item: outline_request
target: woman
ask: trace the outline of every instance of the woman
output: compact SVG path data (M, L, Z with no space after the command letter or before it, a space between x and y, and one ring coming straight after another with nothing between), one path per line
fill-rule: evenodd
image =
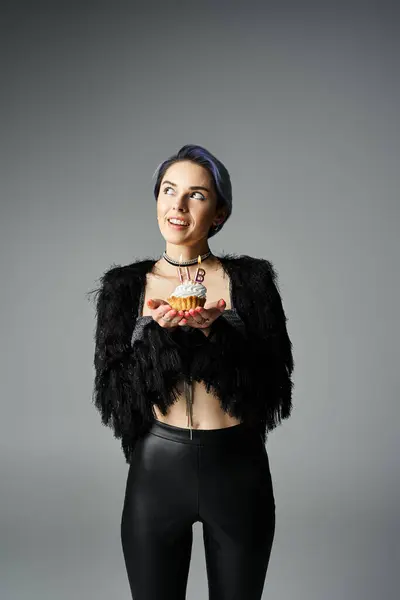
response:
M210 600L255 600L261 598L275 531L275 503L268 456L265 446L266 434L291 413L293 358L276 273L270 261L244 255L212 254L207 240L221 230L233 210L230 176L223 164L203 147L188 145L158 167L155 191L158 224L167 248L159 260L145 259L123 266L115 266L106 271L97 290L97 313L94 400L105 425L111 426L120 443L129 466L121 524L122 546L132 597L138 600L180 600L185 598L192 546L192 524L202 522ZM166 300L179 282L178 266L194 280L199 255L205 272L204 283L208 291L205 307L176 312Z

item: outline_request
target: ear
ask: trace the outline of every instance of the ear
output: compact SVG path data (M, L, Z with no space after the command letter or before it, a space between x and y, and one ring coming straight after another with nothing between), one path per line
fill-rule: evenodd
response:
M216 214L213 220L213 225L214 227L221 224L225 219L227 214L225 210L222 208L218 210L217 209Z

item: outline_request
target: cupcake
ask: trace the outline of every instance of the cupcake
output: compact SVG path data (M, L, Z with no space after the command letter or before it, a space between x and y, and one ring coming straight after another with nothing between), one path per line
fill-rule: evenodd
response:
M177 310L188 310L199 306L203 307L205 305L207 289L204 285L199 282L189 280L178 285L167 300L171 307Z

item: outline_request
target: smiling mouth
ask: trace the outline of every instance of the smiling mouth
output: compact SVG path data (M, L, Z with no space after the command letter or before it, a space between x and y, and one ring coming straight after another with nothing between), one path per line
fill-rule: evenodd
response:
M179 229L188 228L189 226L189 224L179 224L171 222L169 219L167 221L170 226L174 228Z

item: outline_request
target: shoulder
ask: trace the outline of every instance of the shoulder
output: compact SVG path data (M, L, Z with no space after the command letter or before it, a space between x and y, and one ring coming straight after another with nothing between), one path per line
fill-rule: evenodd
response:
M269 259L256 257L244 254L223 253L219 257L222 262L228 265L232 268L249 274L257 278L261 278L263 281L268 280L276 281L278 274L273 262Z
M277 269L273 263L270 259L260 258L254 258L254 269L257 274L265 280L270 282L277 283L278 275Z
M87 293L89 300L102 303L107 301L116 302L117 297L121 299L125 298L130 301L135 298L140 294L146 274L151 268L152 264L156 261L146 258L129 263L124 265L112 264L97 278L95 288L91 290Z
M123 265L113 264L104 271L100 278L100 281L103 286L112 287L118 287L132 284L139 281L151 267L151 266L155 261L151 259L142 259Z

